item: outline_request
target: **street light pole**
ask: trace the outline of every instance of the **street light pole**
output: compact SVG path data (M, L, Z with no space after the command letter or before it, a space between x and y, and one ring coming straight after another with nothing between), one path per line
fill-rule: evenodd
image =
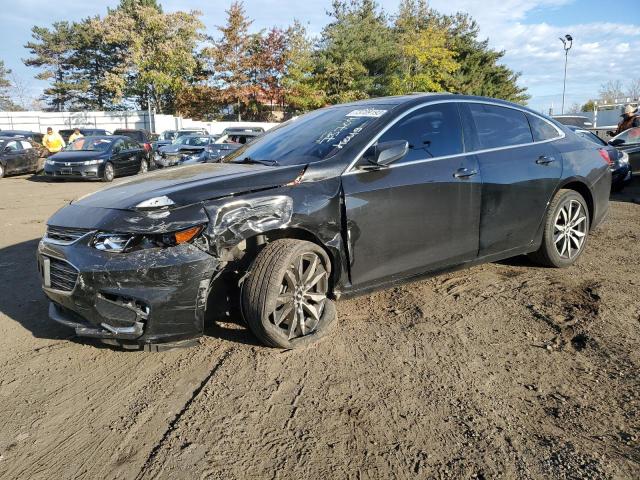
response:
M565 95L566 87L567 61L568 63L568 53L572 46L573 37L569 34L568 34L563 37L559 37L562 42L565 53L564 77L563 84L562 105L561 110L561 114L564 114Z

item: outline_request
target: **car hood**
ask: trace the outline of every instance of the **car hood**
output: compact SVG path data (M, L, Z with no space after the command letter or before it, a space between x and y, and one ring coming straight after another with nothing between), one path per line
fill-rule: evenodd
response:
M111 155L107 152L93 151L62 151L50 156L49 159L58 162L80 162L93 159L100 159L107 158Z
M217 198L282 186L296 179L303 170L304 166L279 167L251 164L218 163L192 165L171 169L161 170L137 177L132 180L102 190L73 202L73 206L94 207L125 210L135 210L137 205L153 198L166 196L174 202L176 207L185 206Z

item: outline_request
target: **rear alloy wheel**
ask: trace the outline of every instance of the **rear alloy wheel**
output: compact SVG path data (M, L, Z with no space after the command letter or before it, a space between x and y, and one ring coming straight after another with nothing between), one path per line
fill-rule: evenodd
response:
M573 264L584 250L588 236L589 228L589 212L584 198L575 191L565 189L558 192L551 203L548 210L542 244L539 250L529 255L533 260L545 266L558 267L565 267Z
M115 173L113 165L111 162L107 162L105 165L102 180L105 182L112 182L115 177Z
M148 160L144 159L141 162L140 168L139 170L139 174L144 174L148 172Z
M311 242L287 239L273 241L265 247L256 258L242 289L242 312L252 332L266 345L283 348L292 348L310 344L323 336L337 318L334 302L328 298L331 267L329 259L323 249Z
M0 178L3 178L5 174L5 170L3 165L1 163L0 166Z

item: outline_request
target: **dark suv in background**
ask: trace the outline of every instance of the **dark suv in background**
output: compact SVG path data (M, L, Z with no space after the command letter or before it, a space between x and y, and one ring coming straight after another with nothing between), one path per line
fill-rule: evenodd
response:
M150 165L153 157L153 145L154 141L151 134L148 130L142 129L116 129L113 133L113 135L122 136L126 136L132 139L141 144L144 150Z

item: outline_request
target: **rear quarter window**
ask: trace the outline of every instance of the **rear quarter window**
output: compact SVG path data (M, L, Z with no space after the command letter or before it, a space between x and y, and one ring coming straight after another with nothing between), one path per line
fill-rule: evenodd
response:
M527 114L527 118L529 122L533 136L534 141L543 141L558 138L560 134L557 129L548 122L534 115Z

